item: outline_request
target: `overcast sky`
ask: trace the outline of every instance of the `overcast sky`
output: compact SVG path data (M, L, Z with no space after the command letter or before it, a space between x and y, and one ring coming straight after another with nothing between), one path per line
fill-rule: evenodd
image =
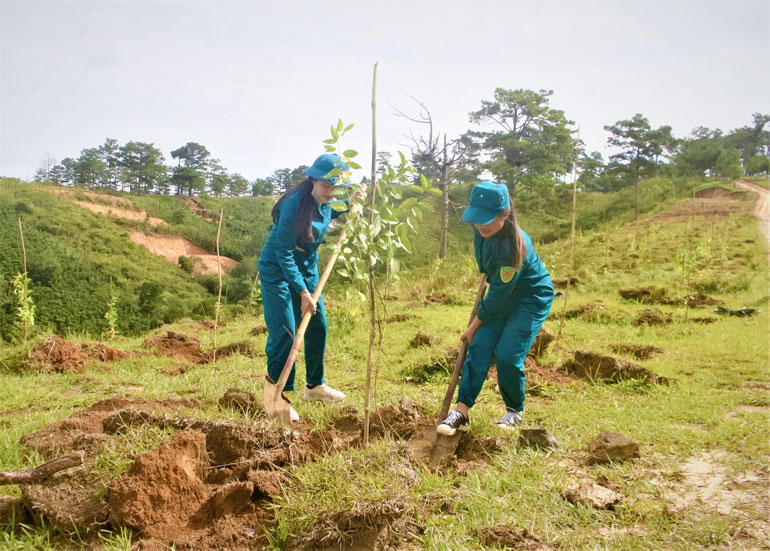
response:
M769 65L770 3L766 0L439 0L340 1L281 0L241 2L132 1L50 2L0 0L0 175L30 179L46 153L57 159L76 157L83 148L100 146L106 138L153 143L172 165L170 151L192 141L202 144L229 170L251 179L268 176L275 169L311 163L323 150L321 142L338 118L357 124L343 145L359 151L364 176L370 168L372 66L378 61L378 150L408 152L410 122L394 116L394 107L416 115L415 96L430 109L436 128L454 138L471 127L467 115L492 98L495 88L554 90L549 104L573 120L589 150L607 155L605 125L643 113L653 126L672 125L675 136L686 137L696 125L729 130L751 124L752 112L770 113Z

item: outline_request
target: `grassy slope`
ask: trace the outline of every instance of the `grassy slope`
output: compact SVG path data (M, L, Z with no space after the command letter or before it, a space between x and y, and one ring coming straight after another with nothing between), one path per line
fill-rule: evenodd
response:
M601 300L608 313L606 321L565 320L562 340L548 355L547 362L557 364L579 348L606 353L616 343L652 344L665 351L643 365L676 381L673 385L656 387L628 383L616 385L574 383L565 387L548 387L545 395L528 397L527 426L544 426L556 436L563 447L550 455L516 448L514 435L504 435L505 448L471 471L436 473L420 469L412 486L406 486L393 464L400 462L395 443L377 443L364 452L349 451L300 468L286 496L277 505L278 526L273 536L300 532L319 514L347 509L363 497L405 497L423 531L420 545L427 549L480 549L478 529L503 523L529 529L542 539L572 549L684 549L738 546L739 530L756 512L719 516L707 502L673 514L662 497L658 477L674 484L685 459L706 451L725 450L723 462L731 475L756 470L767 464L768 388L769 383L767 342L768 270L756 225L747 202L742 213L713 223L698 217L582 233L577 242L576 271L582 283L571 292L570 306ZM81 374L54 375L4 372L0 385L0 470L12 470L37 464L38 458L26 457L18 438L101 398L114 394L161 398L178 394L201 400L211 418L239 417L216 407L217 399L231 386L261 394L261 381L247 377L264 369L247 358L236 356L222 360L216 369L204 365L172 378L161 374L174 360L135 358L104 369L96 366ZM447 379L439 375L423 386L403 383L405 373L438 357L455 342L466 320L478 274L468 257L447 262L441 269L426 268L388 291L399 300L386 302L388 314L407 313L413 318L385 326L375 408L408 396L433 413L438 410ZM368 328L364 314L352 315L339 284L329 287L330 337L327 360L329 382L349 393L347 402L362 407ZM621 300L616 290L652 284L666 288L671 296L681 297L686 289L705 291L736 309L744 305L763 308L763 313L751 318L725 317L708 326L685 322L682 307L655 306L674 315L674 323L665 327L632 326L630 322L647 306ZM577 460L586 443L603 430L621 431L642 443L642 458L628 463L584 469ZM602 474L620 486L625 501L612 512L571 505L560 494L583 472L594 479ZM500 414L501 400L487 384L473 413L473 435L497 436L491 424ZM564 240L537 248L556 279L567 275L568 245ZM317 405L295 400L299 414L321 427L340 414L341 405ZM244 339L260 319L243 318L220 330L219 345ZM456 302L405 309L405 305L436 290L449 294ZM410 348L409 341L419 329L443 338L431 348ZM546 327L556 332L563 302L557 301ZM126 349L139 349L142 339L119 338L113 345ZM36 548L31 542L45 531L18 540L18 549ZM181 322L169 327L189 334L198 326ZM257 348L263 348L265 336L251 337ZM198 334L206 346L211 346L211 334ZM132 450L133 454L152 444L152 439ZM5 486L0 491L12 495L17 489ZM689 317L708 315L690 310Z

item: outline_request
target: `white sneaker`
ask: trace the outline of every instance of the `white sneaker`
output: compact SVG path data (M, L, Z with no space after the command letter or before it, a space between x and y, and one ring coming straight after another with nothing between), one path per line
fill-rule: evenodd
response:
M345 398L345 394L342 392L332 388L325 384L321 384L314 387L315 388L309 389L306 385L303 395L303 399L310 401L336 402Z
M291 406L290 407L290 422L298 422L300 418L298 414L295 409Z

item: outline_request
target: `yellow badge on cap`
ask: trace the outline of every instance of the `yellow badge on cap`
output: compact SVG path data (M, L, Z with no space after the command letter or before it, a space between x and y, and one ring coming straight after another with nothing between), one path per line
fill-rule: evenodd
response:
M512 267L508 266L503 266L500 270L500 275L502 282L506 284L510 282L516 274L516 270Z

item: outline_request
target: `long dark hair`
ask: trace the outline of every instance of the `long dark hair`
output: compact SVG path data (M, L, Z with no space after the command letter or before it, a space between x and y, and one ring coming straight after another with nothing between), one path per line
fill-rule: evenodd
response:
M294 219L294 229L305 242L315 242L315 237L313 234L312 226L313 212L317 207L317 203L312 194L314 187L313 181L309 176L299 184L284 194L277 202L272 209L271 214L273 222L277 224L281 205L287 197L295 193L300 193L301 197L299 207Z
M527 253L526 244L517 223L515 211L512 203L509 208L500 215L505 215L505 219L503 227L500 231L509 238L511 245L511 265L516 271L520 270Z

